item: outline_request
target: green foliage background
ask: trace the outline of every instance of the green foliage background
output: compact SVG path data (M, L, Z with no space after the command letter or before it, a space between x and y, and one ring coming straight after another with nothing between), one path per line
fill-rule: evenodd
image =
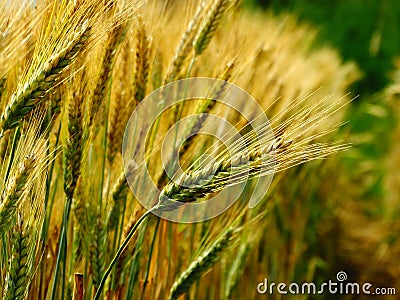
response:
M354 60L364 73L365 77L354 86L354 91L362 95L376 92L388 84L393 66L393 61L400 52L400 1L394 0L335 0L331 1L317 0L245 0L246 4L251 7L259 6L278 12L288 11L297 15L301 21L306 21L320 28L320 38L321 42L330 44L338 49L345 60Z

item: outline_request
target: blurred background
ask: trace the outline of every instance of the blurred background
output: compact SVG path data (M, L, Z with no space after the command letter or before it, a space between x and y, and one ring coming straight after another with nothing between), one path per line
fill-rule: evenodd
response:
M253 12L259 10L270 11L278 15L288 13L295 16L299 21L310 25L318 30L318 36L314 41L314 48L329 45L337 50L344 62L355 62L363 75L349 89L357 98L352 104L346 117L349 121L347 134L353 145L352 149L340 157L335 174L330 170L330 183L335 185L334 194L330 194L332 199L325 201L331 191L327 190L319 194L320 200L324 199L323 209L313 205L315 211L329 209L333 214L319 211L315 214L331 215L318 220L330 228L323 234L318 224L317 234L319 242L305 242L311 245L305 253L317 252L324 262L315 270L330 270L326 273L317 275L316 278L329 278L333 276L332 270L346 270L350 278L362 281L370 281L382 286L395 286L399 292L400 270L398 262L400 255L399 219L400 213L400 128L399 124L400 114L399 104L400 96L400 1L392 0L337 0L333 1L311 0L244 0L245 7ZM398 299L399 296L382 296L382 299ZM309 224L309 233L313 230ZM353 299L350 295L345 299ZM358 300L360 296L352 297ZM338 299L336 295L331 298Z
M317 0L245 0L245 5L251 9L261 8L265 10L271 10L277 13L288 12L296 15L300 21L310 23L319 29L319 37L318 42L327 43L337 49L345 60L354 60L364 73L364 77L352 86L355 92L362 95L368 95L379 91L389 83L394 67L394 63L400 52L400 2L395 0L356 0L352 1L344 0L327 1Z

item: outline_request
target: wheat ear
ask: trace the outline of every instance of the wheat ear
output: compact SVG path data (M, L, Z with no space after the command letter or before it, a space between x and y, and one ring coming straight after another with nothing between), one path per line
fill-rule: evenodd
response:
M106 240L107 238L104 221L99 216L95 222L91 236L90 243L91 241L90 248L90 259L92 276L93 284L96 291L98 288L103 274L105 263L105 258Z
M187 133L184 135L188 137L184 140L179 149L178 157L182 157L187 152L189 148L194 142L196 138L196 134L199 132L207 118L209 112L213 109L221 95L224 91L228 80L231 78L234 66L234 62L229 62L224 71L220 77L226 82L221 84L218 83L215 88L211 91L209 96L205 99L201 99L203 103L198 107L196 112L197 118L190 124L185 129ZM167 172L162 172L160 176L157 181L157 186L163 186L167 183L168 177ZM173 162L169 161L167 164L166 169L168 170Z
M200 25L201 17L205 9L206 5L206 1L202 1L197 8L197 9L193 18L190 22L188 26L181 39L169 68L168 68L166 76L164 81L164 85L176 79L181 70L183 65L189 56L192 49L195 36L197 30Z
M236 140L230 147L229 151L225 150L218 154L214 162L202 165L183 174L176 182L172 182L165 186L159 197L159 209L175 209L185 203L196 201L211 193L219 191L225 187L241 183L251 178L273 174L315 159L323 159L334 153L348 148L349 146L331 143L312 143L315 139L335 130L337 126L316 135L306 136L308 132L321 122L341 108L340 102L336 102L326 108L320 103L302 109L276 126L274 138L270 135L267 124L263 124L248 133L241 139ZM271 120L273 125L279 121L280 113ZM295 105L300 105L301 101Z
M93 98L92 98L90 111L89 118L89 122L88 126L91 127L93 124L97 115L101 113L101 108L104 98L105 100L110 83L110 79L115 56L116 56L116 48L121 39L122 33L123 35L124 25L119 23L109 34L107 40L106 48L98 78L98 82L94 90ZM98 118L102 119L101 114Z
M2 98L2 96L5 89L6 77L2 77L1 79L0 77L0 101Z
M118 85L114 94L114 98L111 104L110 114L108 128L107 157L111 165L112 164L116 155L119 153L122 146L123 133L131 111L134 109L134 99L130 100L130 95L125 90L125 86L127 74L129 74L128 70L130 49L129 44L129 39L125 39L125 43L122 48L119 57L120 62L117 69Z
M207 99L205 104L199 107L196 112L199 116L192 125L188 128L189 134L187 134L188 138L184 141L179 150L179 157L185 154L189 147L192 145L197 133L199 132L205 121L209 113L214 107L221 95L224 91L226 87L226 84L218 84L216 89L211 93L211 99ZM227 64L227 67L220 78L226 82L231 78L234 66L233 62Z
M146 30L145 23L142 18L138 18L138 26L136 40L137 41L136 48L135 64L134 85L134 97L136 104L143 100L144 96L145 98L147 84L149 75L150 65L150 57L151 41L147 34Z
M8 272L5 281L4 300L21 300L25 298L28 291L29 283L31 279L34 260L35 248L36 241L34 235L34 229L29 225L25 225L20 217L18 223L12 232L12 253Z
M68 201L71 201L79 178L82 158L83 144L83 114L84 116L83 107L83 93L84 87L80 90L72 94L68 108L68 137L66 143L64 154L64 191Z
M84 278L83 274L79 273L75 273L74 276L74 281L73 298L71 299L76 300L83 300L84 290Z
M109 229L114 229L118 223L120 213L122 205L125 200L127 196L129 191L129 187L127 181L125 172L122 172L114 185L114 186L111 193L112 202L112 206L110 212L108 216L108 225Z
M193 43L194 50L196 56L200 55L207 47L210 42L212 37L218 28L220 24L222 18L224 14L227 10L229 6L230 2L229 0L216 0L213 4L198 33Z
M234 292L243 274L244 269L246 265L246 259L250 251L250 247L247 241L241 245L238 252L239 253L237 253L232 266L229 272L227 277L225 291L225 295L226 299L230 299L234 296Z
M1 197L0 210L0 235L4 233L11 227L13 219L16 215L17 211L17 207L24 197L24 193L27 189L29 185L30 176L34 170L36 166L36 156L32 153L26 157L19 167L18 171L9 184L6 189L3 193Z
M169 299L176 299L180 296L188 292L193 283L197 280L209 270L213 267L215 263L219 260L230 243L236 231L232 228L229 228L207 249L198 256L179 277L175 281L171 289Z
M71 41L66 42L64 47L58 52L49 57L18 90L17 92L12 95L11 100L5 109L0 119L0 129L4 131L8 130L17 126L20 120L33 110L37 105L43 101L50 90L60 82L61 75L66 68L71 65L71 64L84 47L89 37L90 29L87 23L84 23L81 29L76 31Z
M73 267L77 268L85 253L87 253L87 240L85 237L87 226L87 207L84 198L84 194L82 184L82 178L80 178L77 183L76 190L74 194L73 203L73 213L74 221L73 228L74 232L73 239L73 250L74 248L73 257Z

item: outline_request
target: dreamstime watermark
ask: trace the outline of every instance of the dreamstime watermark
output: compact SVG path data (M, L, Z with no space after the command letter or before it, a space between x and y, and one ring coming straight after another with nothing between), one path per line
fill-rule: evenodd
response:
M162 169L168 175L168 181L172 181L181 186L185 184L178 179L186 172L181 168L179 161L179 149L194 135L209 135L218 141L212 146L221 145L227 150L224 154L231 158L240 155L246 154L246 148L249 143L249 137L242 133L237 126L238 119L255 133L250 139L253 145L262 139L275 138L263 109L254 98L241 88L228 82L212 78L189 78L170 83L154 91L141 101L132 114L125 129L122 152L124 165L127 181L136 199L147 209L151 209L156 203L162 191L159 189L157 179L154 179L154 170ZM246 185L246 179L250 176L245 172L240 172L241 180L237 185L224 188L204 201L188 203L171 210L153 212L160 217L172 221L186 223L193 223L210 219L224 212L239 198ZM254 179L256 184L249 200L249 208L254 207L262 200L267 191L272 179L275 164L272 160L269 167L272 172L262 172L269 175ZM219 152L215 152L201 157L198 169L213 170L212 166L218 157ZM204 107L206 101L211 101L214 107L218 107L219 113L214 115L213 110L202 109L189 113L182 108ZM204 185L208 182L202 178L194 187L198 189L198 184ZM196 145L196 149L201 149L202 145Z
M257 292L260 294L283 294L281 295L290 294L296 295L300 294L309 295L323 294L346 295L357 295L361 294L370 295L396 295L396 288L392 287L374 287L372 283L367 282L363 283L351 282L347 282L347 273L343 271L339 271L336 275L336 280L329 280L320 284L310 282L298 283L287 283L279 282L281 283L269 282L266 277L263 282L258 283L257 288Z

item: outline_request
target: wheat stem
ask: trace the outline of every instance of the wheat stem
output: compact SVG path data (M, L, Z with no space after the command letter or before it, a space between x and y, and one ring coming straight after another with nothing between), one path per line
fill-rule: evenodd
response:
M139 226L151 213L159 207L155 207L145 212L138 220L132 228L123 242L120 246L112 260L109 265L102 278L94 298L94 300L98 300L100 297L106 281L112 269L116 263L129 242Z

